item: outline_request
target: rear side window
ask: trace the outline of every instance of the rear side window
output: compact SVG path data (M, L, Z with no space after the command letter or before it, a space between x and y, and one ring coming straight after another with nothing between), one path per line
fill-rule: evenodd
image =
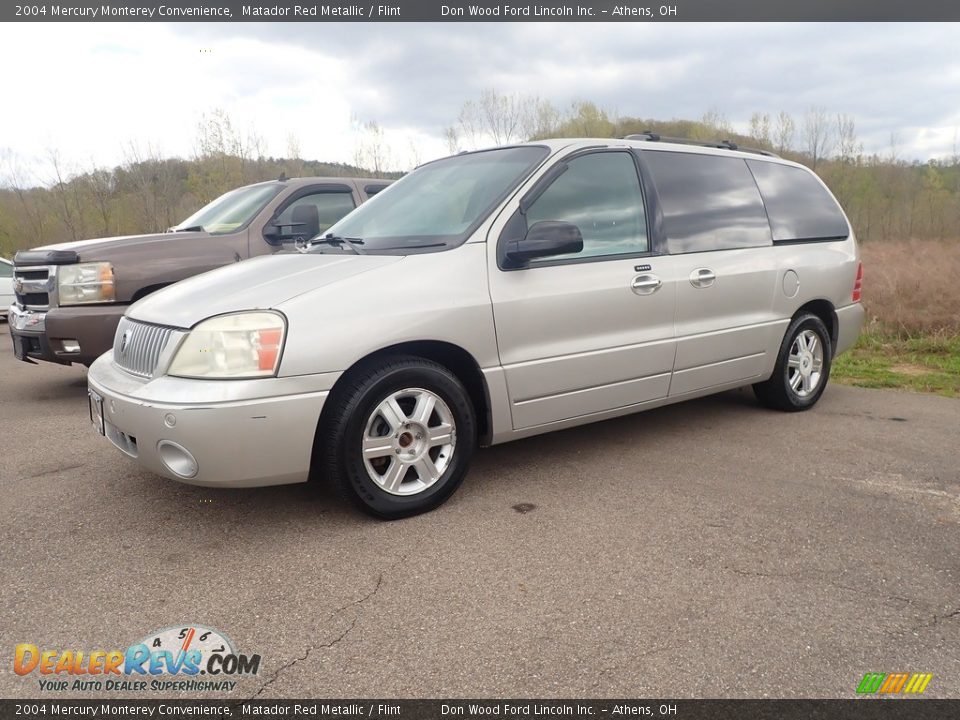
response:
M13 274L12 271L12 266L4 262L0 262L0 278L11 278Z
M746 162L741 158L659 151L644 151L643 157L651 171L662 209L668 251L673 254L771 245L771 233L762 199Z
M849 234L848 223L836 202L811 173L803 169L771 162L747 161L761 192L769 217L774 242L835 239L845 239Z

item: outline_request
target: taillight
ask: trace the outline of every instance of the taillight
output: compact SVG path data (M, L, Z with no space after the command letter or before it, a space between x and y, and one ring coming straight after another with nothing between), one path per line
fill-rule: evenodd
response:
M863 265L860 261L858 268L852 294L852 302L858 302L861 300L862 292L863 270Z

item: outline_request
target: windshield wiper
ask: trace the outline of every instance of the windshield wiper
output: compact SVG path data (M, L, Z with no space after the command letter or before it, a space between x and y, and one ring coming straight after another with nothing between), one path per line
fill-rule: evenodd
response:
M205 231L203 227L199 225L195 226L185 227L173 227L168 230L168 232L203 232Z
M329 233L322 237L314 238L298 246L300 252L308 252L311 247L318 244L327 244L338 248L349 247L356 255L367 254L357 246L365 244L364 240L360 238L346 237L336 236Z

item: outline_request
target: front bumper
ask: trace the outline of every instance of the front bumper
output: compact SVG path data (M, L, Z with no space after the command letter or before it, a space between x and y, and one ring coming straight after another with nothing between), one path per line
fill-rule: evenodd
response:
M324 402L338 374L330 374L248 380L194 380L164 376L151 380L138 379L114 366L111 351L94 362L88 375L89 388L101 398L105 433L115 446L150 472L188 484L222 487L251 487L305 482L308 478L316 428ZM174 443L192 456L198 469L193 477L185 477L174 471L161 455L159 446Z
M17 357L26 361L41 360L63 364L79 363L90 365L94 360L112 347L116 328L128 305L53 308L46 311L22 310L15 305L9 308L9 327ZM79 345L79 351L70 351L64 341L71 341Z

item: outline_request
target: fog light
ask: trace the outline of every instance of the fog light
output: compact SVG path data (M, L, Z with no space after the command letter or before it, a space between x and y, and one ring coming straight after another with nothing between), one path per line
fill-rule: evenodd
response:
M198 471L198 463L191 453L179 444L166 440L160 440L157 445L159 456L165 467L177 476L188 479L195 477Z
M65 353L79 353L81 349L78 341L71 339L66 339L62 341L62 348Z

